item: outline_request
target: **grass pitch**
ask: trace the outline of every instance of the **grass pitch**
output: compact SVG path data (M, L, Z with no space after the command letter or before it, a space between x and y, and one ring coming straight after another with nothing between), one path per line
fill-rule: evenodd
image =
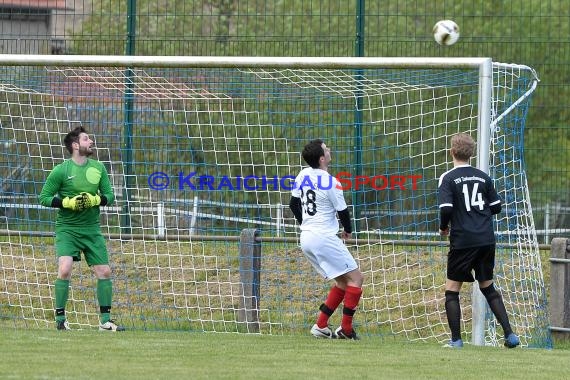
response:
M364 337L361 341L321 340L308 336L269 336L263 335L129 331L122 333L111 333L88 329L65 332L45 329L8 329L2 330L0 342L2 357L0 364L0 379L90 379L101 378L124 379L385 379L495 379L506 378L529 379L563 379L570 373L570 344L558 344L556 350L507 348L465 346L462 350L445 349L434 343L408 343L389 338Z

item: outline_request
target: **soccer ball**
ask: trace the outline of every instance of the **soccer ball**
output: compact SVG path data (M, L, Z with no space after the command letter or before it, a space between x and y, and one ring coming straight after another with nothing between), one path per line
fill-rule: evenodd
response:
M441 20L436 23L433 28L434 39L438 44L446 46L452 45L458 41L460 34L458 25L454 21L450 20Z

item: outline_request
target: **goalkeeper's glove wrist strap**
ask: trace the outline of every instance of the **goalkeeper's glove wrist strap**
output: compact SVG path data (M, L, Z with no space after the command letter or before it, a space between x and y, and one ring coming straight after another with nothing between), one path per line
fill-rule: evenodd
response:
M51 204L51 207L58 208L63 208L63 203L62 199L61 199L57 197L53 197Z
M106 206L108 204L108 200L106 196L102 195L100 197L100 206Z

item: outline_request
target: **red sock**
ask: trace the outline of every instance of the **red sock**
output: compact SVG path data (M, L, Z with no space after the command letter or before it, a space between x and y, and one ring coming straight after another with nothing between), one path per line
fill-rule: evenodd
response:
M353 330L352 323L354 314L361 297L362 293L362 289L358 287L347 286L345 295L344 300L344 305L342 318L341 325L343 331L347 334L351 334Z
M323 305L330 310L330 314L322 311L322 306L318 317L317 324L318 328L323 328L328 326L328 321L330 316L337 308L343 300L345 295L345 291L335 286L333 286L330 290L326 300Z

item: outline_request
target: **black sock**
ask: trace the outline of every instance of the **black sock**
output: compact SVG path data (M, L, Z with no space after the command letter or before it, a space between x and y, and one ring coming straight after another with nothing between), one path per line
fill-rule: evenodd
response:
M445 293L445 308L448 322L451 332L453 342L461 338L460 324L461 320L461 310L459 300L459 292L457 292L446 290Z
M480 288L488 303L491 310L502 327L504 332L505 337L506 337L513 332L510 325L506 310L503 301L501 294L497 292L492 284L485 288Z

